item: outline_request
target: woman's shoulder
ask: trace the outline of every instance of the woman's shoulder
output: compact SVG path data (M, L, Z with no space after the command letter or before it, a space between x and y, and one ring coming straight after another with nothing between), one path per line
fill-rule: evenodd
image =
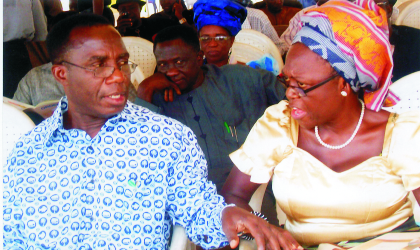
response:
M290 132L291 120L289 105L288 101L283 100L277 104L271 106L266 109L263 116L258 120L254 127L254 128L260 132L267 131L275 131L282 130L287 134Z
M396 113L391 113L390 117L391 117L390 121L388 122L393 122L401 124L408 123L415 123L418 125L420 125L420 110L411 110L413 111L409 111L398 114Z

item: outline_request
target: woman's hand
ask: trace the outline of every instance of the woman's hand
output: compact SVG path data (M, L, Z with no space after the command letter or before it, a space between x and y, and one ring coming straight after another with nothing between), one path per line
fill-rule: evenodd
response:
M163 92L165 101L172 102L174 95L174 91L179 95L181 95L181 91L177 85L169 80L164 74L160 73L156 73L142 81L137 90L137 96L142 99L150 103L152 102L153 94L156 92Z
M239 243L239 238L237 234L242 232L251 234L255 239L259 250L266 249L278 250L282 249L284 250L303 249L295 239L291 235L288 231L272 225L247 211L238 207L228 207L223 210L222 217L222 226L228 240L231 248L236 248Z

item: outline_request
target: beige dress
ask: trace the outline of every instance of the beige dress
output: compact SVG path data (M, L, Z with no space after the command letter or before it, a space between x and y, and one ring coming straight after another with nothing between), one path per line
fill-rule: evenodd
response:
M404 223L413 214L408 192L420 187L420 113L412 112L399 115L391 113L386 129L382 155L373 157L346 171L339 173L333 171L307 152L297 147L299 125L290 115L287 101L283 101L278 104L268 108L265 113L254 126L242 147L230 155L231 159L242 172L251 176L251 181L257 183L267 183L272 177L273 183L273 190L278 204L288 217L285 226L300 243L307 246L314 245L325 242L339 242L345 240L353 240L385 233Z

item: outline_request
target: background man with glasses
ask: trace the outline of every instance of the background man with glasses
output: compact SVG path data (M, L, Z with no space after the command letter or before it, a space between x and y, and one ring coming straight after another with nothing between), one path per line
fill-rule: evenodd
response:
M209 169L209 178L220 190L232 168L233 164L228 155L242 145L255 122L261 117L268 106L276 104L285 98L285 90L274 74L265 70L258 70L242 65L226 65L219 67L211 64L203 65L203 53L200 49L199 40L195 31L189 27L175 26L166 29L157 34L154 44L154 52L157 62L157 73L146 79L139 85L136 103L178 120L192 129L197 136L198 142L205 154ZM275 203L266 202L263 211L270 221L276 221Z
M230 244L234 247L238 244L237 232L249 231L255 236L258 243L270 245L271 250L298 244L289 235L242 209L226 205L222 197L216 194L216 189L205 177L207 172L205 158L191 130L183 124L127 101L130 75L137 66L128 61L129 55L118 32L102 16L86 15L77 15L62 21L51 30L47 38L47 48L53 64L52 72L57 81L63 85L66 95L61 100L54 114L20 139L8 158L3 177L3 225L4 249L31 249L46 248L69 249L167 249L171 226L176 223L185 227L188 234L195 243L214 248Z

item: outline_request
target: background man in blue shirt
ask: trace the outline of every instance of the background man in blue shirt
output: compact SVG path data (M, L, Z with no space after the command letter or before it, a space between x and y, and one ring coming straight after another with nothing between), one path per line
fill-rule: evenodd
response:
M215 248L229 244L235 247L238 243L237 233L246 230L252 233L261 247L292 249L299 245L287 233L272 226L246 211L236 207L227 207L222 197L216 194L214 185L206 181L206 162L194 135L189 128L176 121L127 102L129 79L136 66L128 61L129 55L118 32L103 17L87 15L77 15L63 21L56 25L48 35L47 42L48 51L53 63L52 70L54 77L63 85L66 96L62 98L55 113L18 141L4 168L3 217L4 249L31 249L46 248L71 249L167 249L171 225L176 224L183 226L192 241L206 248Z

